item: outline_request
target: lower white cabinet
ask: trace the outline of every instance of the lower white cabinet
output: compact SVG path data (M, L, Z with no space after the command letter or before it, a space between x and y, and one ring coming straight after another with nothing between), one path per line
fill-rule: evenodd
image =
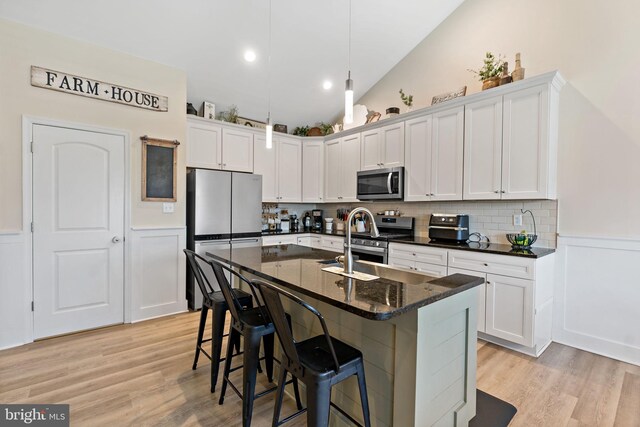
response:
M296 244L303 246L310 247L311 247L311 237L307 235L303 235L305 236L299 236L298 235Z
M535 259L522 257L428 247L407 244L391 243L389 247L389 265L426 273L435 276L441 276L459 273L485 278L485 284L480 286L478 306L478 331L481 338L536 357L540 355L551 342L553 294L554 254Z
M414 245L398 244L391 243L389 247L388 265L395 267L404 268L437 277L442 277L447 275L447 251L440 249Z
M504 276L487 274L486 285L486 333L493 336L527 347L533 347L533 332L534 310L533 297L535 281Z
M321 238L322 245L322 249L335 252L344 252L344 237L339 237L323 235Z
M293 234L281 234L279 235L268 235L262 237L262 246L286 245L287 244L297 244L297 235Z

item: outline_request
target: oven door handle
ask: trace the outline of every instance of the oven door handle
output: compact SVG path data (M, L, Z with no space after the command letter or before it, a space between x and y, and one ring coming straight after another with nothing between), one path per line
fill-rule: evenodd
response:
M392 194L392 190L391 186L392 176L393 172L389 172L388 175L387 180L387 184L388 194Z
M352 252L355 251L367 252L374 253L385 253L386 249L385 248L377 247L371 247L367 246L355 245L351 245Z

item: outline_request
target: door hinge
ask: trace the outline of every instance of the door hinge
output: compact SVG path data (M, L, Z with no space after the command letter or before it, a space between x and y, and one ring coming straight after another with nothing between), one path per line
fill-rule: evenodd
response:
M34 145L33 141L31 141L30 144L30 149L31 153L33 153Z
M34 309L34 301L32 301L31 304L31 310L33 313Z
M31 222L31 231L33 234L34 230L34 224L35 223Z

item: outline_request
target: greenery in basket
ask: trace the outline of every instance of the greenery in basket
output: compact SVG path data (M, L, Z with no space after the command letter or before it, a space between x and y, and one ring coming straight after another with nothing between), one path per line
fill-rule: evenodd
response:
M292 132L293 135L300 136L307 136L308 132L309 132L310 128L309 126L299 126L295 128L294 128Z
M321 129L323 135L328 135L333 133L333 128L331 124L323 123L325 122L321 122L316 125Z
M495 77L500 77L503 71L504 63L501 54L496 57L490 52L486 52L486 54L483 67L478 70L467 69L471 72L477 75L480 81L484 81L490 78Z
M407 107L411 107L413 102L413 95L406 95L403 91L403 89L400 89L399 92L402 101Z
M237 122L238 114L238 109L236 105L231 105L229 109L230 110L220 112L217 117L218 120L227 121L225 122L235 123Z

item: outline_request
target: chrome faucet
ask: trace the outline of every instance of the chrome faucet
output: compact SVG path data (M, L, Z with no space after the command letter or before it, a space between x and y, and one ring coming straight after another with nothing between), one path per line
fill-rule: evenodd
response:
M344 246L344 273L351 274L353 273L353 259L351 249L351 224L354 218L357 213L366 213L370 219L371 225L371 237L379 237L379 232L375 223L373 214L367 209L363 207L357 207L350 212L346 222L346 236Z

